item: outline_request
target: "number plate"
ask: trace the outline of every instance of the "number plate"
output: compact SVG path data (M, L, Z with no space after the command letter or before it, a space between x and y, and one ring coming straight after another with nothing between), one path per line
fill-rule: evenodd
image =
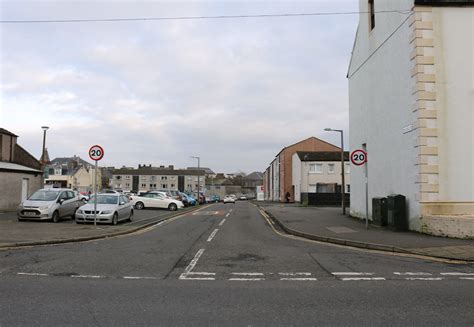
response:
M24 215L27 216L35 216L37 215L33 212L24 212Z

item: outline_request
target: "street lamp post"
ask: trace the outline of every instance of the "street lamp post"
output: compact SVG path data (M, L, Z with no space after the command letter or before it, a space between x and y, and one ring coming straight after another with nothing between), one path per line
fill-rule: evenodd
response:
M345 181L344 152L343 130L327 128L323 129L326 131L340 132L341 136L341 177L342 181L341 190L341 200L342 210L344 215L346 214L345 199Z
M45 164L45 149L46 135L46 131L50 128L47 126L43 126L40 128L42 128L44 133L43 134L43 145L42 149L41 164L41 168L43 175L44 178L45 174L44 176ZM44 179L43 177L43 181L44 183Z
M191 158L199 160L198 161L198 182L197 199L197 203L199 206L200 192L200 177L199 173L200 169L200 157L196 156L191 156Z

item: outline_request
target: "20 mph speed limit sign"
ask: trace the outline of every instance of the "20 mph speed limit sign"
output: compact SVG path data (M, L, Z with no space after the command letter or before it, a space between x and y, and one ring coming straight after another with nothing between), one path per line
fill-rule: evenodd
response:
M89 150L89 157L93 160L98 161L102 159L104 155L104 151L102 147L98 145L93 145Z
M350 157L351 161L353 164L358 166L362 165L367 162L367 154L364 150L358 149L352 152Z

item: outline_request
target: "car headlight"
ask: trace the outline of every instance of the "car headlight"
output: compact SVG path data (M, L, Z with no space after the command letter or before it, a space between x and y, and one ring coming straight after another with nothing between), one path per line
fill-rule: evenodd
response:
M77 210L76 213L83 214L83 210Z
M48 205L46 206L40 206L39 209L42 210L46 210L50 208L50 206Z
M112 212L112 210L104 210L106 211L102 211L101 214L111 214Z

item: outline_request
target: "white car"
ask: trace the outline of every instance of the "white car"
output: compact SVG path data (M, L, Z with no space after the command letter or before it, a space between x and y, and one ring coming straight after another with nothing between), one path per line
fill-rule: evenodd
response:
M181 208L184 208L184 204L181 201L169 198L159 193L148 193L141 196L132 196L132 205L136 208L134 209L140 210L146 208L163 208L167 209L171 211L175 211Z
M226 196L223 201L224 204L229 203L234 203L235 205L235 198L231 196Z
M76 212L76 223L94 222L94 207L96 207L96 219L97 223L109 223L113 225L117 225L119 221L125 220L128 221L132 221L133 217L133 208L128 199L128 196L106 193L106 194L97 194L97 204L95 204L96 200L95 196L92 196L88 204L81 206Z

